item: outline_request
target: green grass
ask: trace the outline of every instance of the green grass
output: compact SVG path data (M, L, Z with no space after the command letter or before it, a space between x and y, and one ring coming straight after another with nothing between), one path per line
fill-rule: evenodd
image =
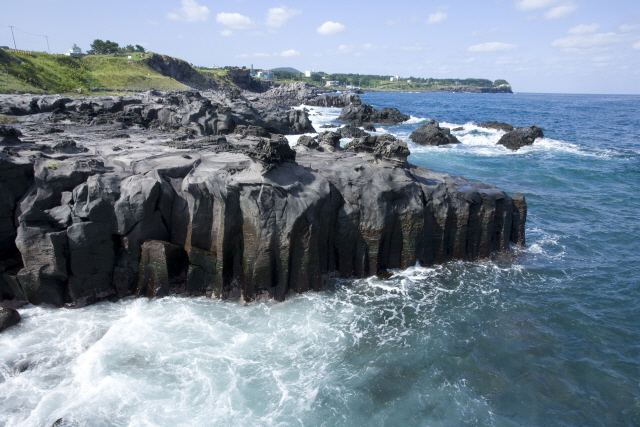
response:
M153 88L161 90L188 90L188 86L168 77L164 76L152 69L143 62L143 58L139 58L133 53L131 61L127 57L101 56L92 55L75 58L63 55L51 55L44 53L36 53L32 56L18 54L0 49L0 93L10 93L15 90L38 93L67 93L79 88L83 89L83 95L90 93L94 95L99 93L87 92L88 88L98 87L112 89L146 90Z
M11 124L16 123L19 121L13 117L0 114L0 124Z

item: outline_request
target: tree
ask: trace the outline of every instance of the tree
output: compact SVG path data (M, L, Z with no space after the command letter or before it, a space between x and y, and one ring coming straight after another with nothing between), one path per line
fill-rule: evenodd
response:
M134 46L130 45L127 45L124 49L127 53L131 53L135 52L135 50Z
M112 42L108 40L104 41L97 39L91 44L91 49L94 53L99 55L108 54L119 53L119 47L118 43Z
M106 53L105 52L105 42L99 39L95 39L91 45L90 46L93 53L98 55Z
M315 73L311 74L311 80L316 82L320 82L322 80L322 76L318 73Z
M143 46L136 44L138 45L135 45L136 52L145 53L146 50L145 49Z

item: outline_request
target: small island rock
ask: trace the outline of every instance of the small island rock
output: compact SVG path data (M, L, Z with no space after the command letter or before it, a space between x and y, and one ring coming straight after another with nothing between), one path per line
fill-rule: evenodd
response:
M432 119L431 121L422 125L413 132L412 133L409 138L415 143L423 145L432 145L437 146L455 143L459 143L459 140L454 136L450 134L450 129L445 127L440 127L438 122Z
M521 127L517 128L513 131L507 133L501 137L497 144L503 145L509 149L515 151L525 146L533 144L535 139L544 137L542 129L532 124L529 128Z

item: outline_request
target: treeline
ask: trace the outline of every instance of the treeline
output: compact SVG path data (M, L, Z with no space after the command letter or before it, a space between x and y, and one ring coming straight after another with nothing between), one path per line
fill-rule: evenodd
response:
M92 48L86 52L88 53L86 54L93 55L122 54L126 54L138 52L141 53L145 53L146 49L142 46L137 44L134 46L130 44L124 47L120 47L118 43L109 40L103 41L99 39L95 39L90 46Z
M304 74L285 71L274 71L274 75L277 80L311 81L318 82L325 80L339 81L341 85L349 85L365 87L377 86L390 82L391 75L380 75L344 73L334 73L330 74L320 71L312 74L310 78L306 78ZM439 79L415 77L402 77L400 82L405 82L410 79L412 84L419 84L429 86L454 86L459 85L490 88L504 84L508 84L506 80L500 79L493 82L487 79L468 78L466 79Z

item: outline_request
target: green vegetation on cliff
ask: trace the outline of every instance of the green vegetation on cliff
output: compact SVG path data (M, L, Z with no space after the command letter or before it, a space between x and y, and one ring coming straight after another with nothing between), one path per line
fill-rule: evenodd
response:
M10 93L17 91L39 93L67 93L81 89L84 95L91 88L103 88L97 92L103 93L115 90L184 90L190 87L210 87L218 84L229 85L234 84L227 75L227 70L196 70L185 61L161 55L154 55L161 60L152 61L154 54L142 55L137 53L131 55L131 59L121 55L84 55L76 57L38 52L28 55L0 49L0 93ZM171 70L164 70L157 64L164 66L165 58L170 61ZM176 69L182 72L178 80L170 74Z

